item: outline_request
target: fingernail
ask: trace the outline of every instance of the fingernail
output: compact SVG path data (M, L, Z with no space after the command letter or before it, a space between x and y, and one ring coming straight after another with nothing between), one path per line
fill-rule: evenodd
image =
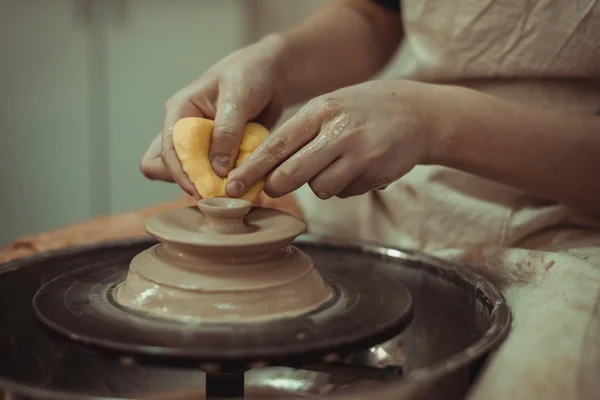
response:
M226 189L228 194L233 197L236 197L241 194L244 188L243 184L239 181L235 180L232 180L227 184Z
M212 158L212 161L213 169L215 169L215 172L221 175L226 175L229 171L228 172L229 166L229 157L222 155L217 155Z

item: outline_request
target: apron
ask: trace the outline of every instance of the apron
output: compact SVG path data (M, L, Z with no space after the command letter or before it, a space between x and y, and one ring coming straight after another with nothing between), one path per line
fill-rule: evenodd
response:
M471 393L471 399L600 399L600 310L600 219L486 179L441 166L419 166L386 189L347 199L320 200L305 186L296 193L311 233L380 242L385 245L418 250L461 263L486 275L501 287L513 312L513 328L507 340L491 358ZM402 0L402 18L406 36L393 71L397 78L464 86L527 105L589 115L600 114L600 2L588 0Z

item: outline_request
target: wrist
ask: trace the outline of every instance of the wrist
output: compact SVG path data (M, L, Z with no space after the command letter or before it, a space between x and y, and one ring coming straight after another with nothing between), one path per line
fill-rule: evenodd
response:
M456 93L454 87L419 82L407 80L398 80L393 83L389 81L383 82L381 92L392 96L396 103L394 107L397 111L400 118L397 121L400 130L408 129L417 135L421 143L421 153L418 157L418 163L424 165L443 165L457 137L459 113L455 104L460 95Z
M424 100L422 109L424 110L422 132L426 135L427 141L427 154L423 164L430 165L452 166L451 158L455 155L461 145L461 130L460 126L463 115L464 106L472 95L470 90L454 86L428 84L424 96Z

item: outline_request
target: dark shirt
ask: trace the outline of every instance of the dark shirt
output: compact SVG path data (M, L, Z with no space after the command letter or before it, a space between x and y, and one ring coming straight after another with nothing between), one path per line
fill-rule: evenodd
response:
M371 0L378 4L390 10L396 11L400 11L401 7L401 0Z

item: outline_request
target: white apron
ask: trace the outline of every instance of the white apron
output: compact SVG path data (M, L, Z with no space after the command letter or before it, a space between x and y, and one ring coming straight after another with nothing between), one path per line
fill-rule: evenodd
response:
M471 394L471 399L600 399L600 221L564 206L539 199L515 189L459 171L437 166L420 166L384 190L349 199L320 200L305 186L296 194L312 232L362 239L425 252L469 264L495 279L502 287L513 312L513 329L507 340L491 359ZM406 37L396 66L399 78L468 86L477 90L525 104L583 114L600 114L600 2L591 0L402 0Z

